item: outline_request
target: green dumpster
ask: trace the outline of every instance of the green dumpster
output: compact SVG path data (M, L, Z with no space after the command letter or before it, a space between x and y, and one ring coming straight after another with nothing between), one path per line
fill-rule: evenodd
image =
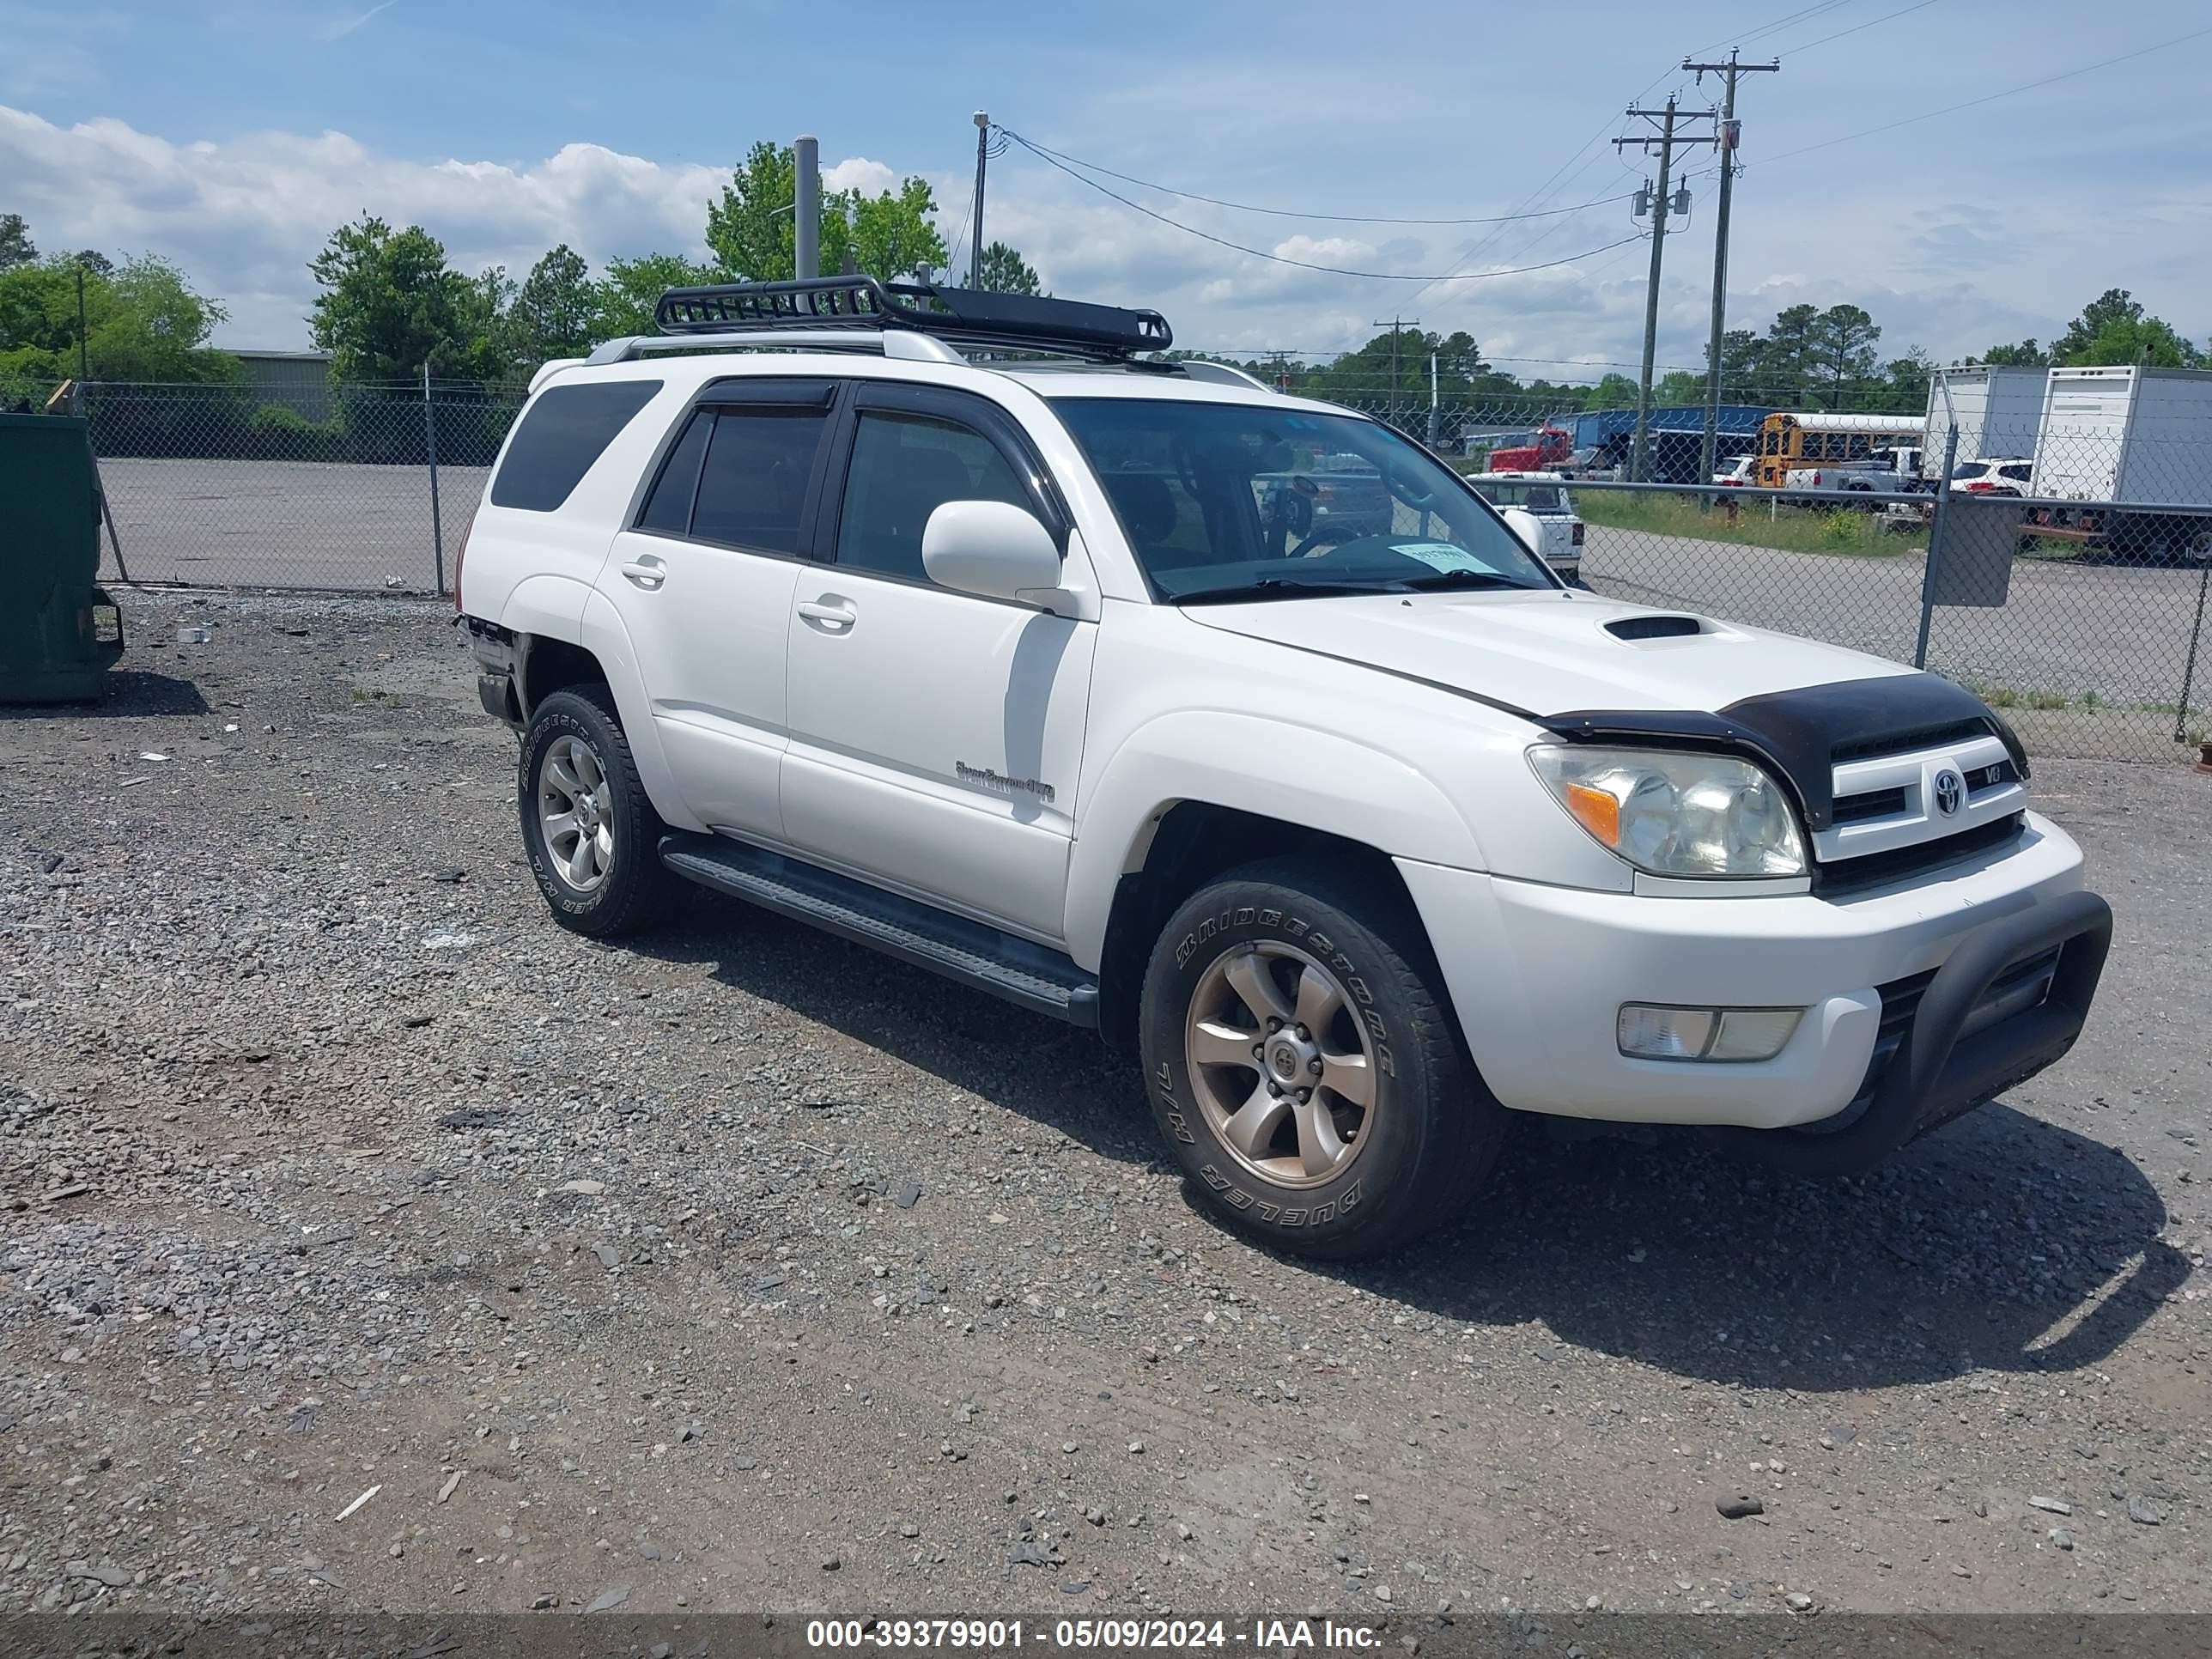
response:
M86 419L70 416L0 414L0 703L94 700L102 694L105 671L119 657L123 645L119 612L109 595L98 586L100 498Z

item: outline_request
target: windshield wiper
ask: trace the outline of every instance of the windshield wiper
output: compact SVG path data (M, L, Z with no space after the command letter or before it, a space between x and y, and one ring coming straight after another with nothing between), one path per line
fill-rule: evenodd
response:
M1379 578L1363 582L1338 580L1304 580L1279 576L1265 576L1246 582L1202 587L1170 595L1170 601L1177 605L1228 601L1277 593L1293 593L1303 596L1347 596L1407 591L1403 579Z
M1401 586L1407 589L1426 590L1450 588L1519 588L1528 586L1509 576L1493 572L1461 568L1400 579Z

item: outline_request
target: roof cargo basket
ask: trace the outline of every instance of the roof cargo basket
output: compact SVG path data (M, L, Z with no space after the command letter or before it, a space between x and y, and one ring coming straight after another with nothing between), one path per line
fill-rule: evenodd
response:
M1056 353L1108 362L1123 361L1136 353L1164 350L1172 344L1172 330L1158 312L917 283L884 283L866 274L677 288L665 290L656 308L655 324L664 335L750 333L757 331L848 329L860 331L910 330L966 347Z

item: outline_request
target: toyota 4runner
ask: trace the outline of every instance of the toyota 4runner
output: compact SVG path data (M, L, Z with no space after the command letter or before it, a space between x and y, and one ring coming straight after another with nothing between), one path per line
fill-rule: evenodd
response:
M1845 650L1567 588L1531 550L1537 532L1389 427L1206 362L1160 361L1170 331L1152 313L852 277L671 290L653 335L541 370L468 537L459 604L486 709L520 732L520 834L555 919L600 937L640 927L692 883L799 918L1134 1048L1164 1141L1200 1201L1253 1237L1321 1256L1387 1249L1455 1213L1487 1170L1510 1111L1695 1126L1798 1173L1855 1172L2059 1059L2083 1026L2111 935L2074 841L2029 806L2027 757L2003 720L1952 682ZM1374 511L1319 512L1329 481L1373 476Z

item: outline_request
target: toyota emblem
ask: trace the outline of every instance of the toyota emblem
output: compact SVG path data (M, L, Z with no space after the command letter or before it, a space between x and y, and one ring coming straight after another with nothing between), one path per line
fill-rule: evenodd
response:
M1966 791L1963 779L1957 771L1947 768L1938 772L1934 779L1934 798L1938 811L1945 817L1956 816L1963 803Z

